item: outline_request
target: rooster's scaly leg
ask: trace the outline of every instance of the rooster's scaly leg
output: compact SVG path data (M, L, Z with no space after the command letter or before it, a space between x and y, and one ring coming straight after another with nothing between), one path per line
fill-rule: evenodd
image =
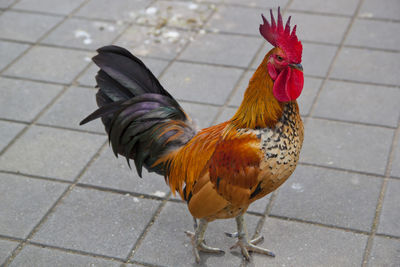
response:
M200 219L198 225L196 222L195 226L197 225L197 228L195 229L195 233L189 232L190 231L185 231L185 232L191 239L193 247L194 254L196 259L196 262L198 263L200 262L200 258L199 251L201 251L209 253L224 253L224 251L218 248L216 248L210 247L206 245L204 240L204 236L208 223L205 219Z
M239 239L237 243L233 246L232 245L231 249L238 247L240 247L243 255L247 260L250 260L249 251L250 251L263 254L270 256L275 257L274 253L266 249L256 246L255 245L263 240L263 237L261 236L249 241L248 238L247 228L246 227L243 214L236 217L236 220L238 232L236 233L231 234L227 233L228 236L232 237L236 237Z

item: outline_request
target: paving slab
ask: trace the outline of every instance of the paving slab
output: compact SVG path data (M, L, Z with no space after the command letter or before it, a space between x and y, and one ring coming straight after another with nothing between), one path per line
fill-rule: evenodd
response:
M135 10L133 14L136 23L156 26L159 29L165 26L184 29L199 29L204 23L213 11L215 5L204 4L199 1L188 1L158 0L153 3L145 10Z
M400 90L396 88L355 83L335 81L328 81L322 90L313 115L320 117L357 122L393 127L397 127L398 120L400 113L398 106L400 102Z
M197 36L182 53L179 57L179 59L203 63L207 63L240 67L247 67L258 50L264 39L261 37L239 36L235 35L225 34L205 33ZM234 42L235 46L231 46Z
M384 49L399 50L398 44L400 40L399 36L392 33L396 32L400 32L400 23L389 22L385 21L380 21L360 19L356 19L353 24L344 44L347 45L351 45L372 48Z
M291 25L299 25L296 31L296 35L303 41L312 41L321 42L329 44L339 44L343 38L345 32L350 22L350 18L335 16L330 16L315 14L310 14L290 12L290 15L292 15ZM329 33L328 35L327 29L329 29Z
M85 0L71 0L67 1L61 0L43 0L39 1L31 0L21 0L13 6L13 9L42 12L63 15L67 15L80 6Z
M13 61L21 54L27 49L29 48L29 45L5 41L0 41L0 71Z
M100 119L81 126L79 122L97 109L96 99L95 95L97 91L89 88L75 87L70 87L40 118L37 122L46 125L56 126L89 131L93 131L98 133L105 134L104 127Z
M397 0L388 0L384 1L376 0L367 0L365 1L364 1L359 13L359 17L370 18L375 18L390 19L399 20L400 6Z
M32 240L40 243L114 257L123 258L127 257L130 251L145 227L149 222L160 203L159 201L146 199L139 199L134 197L88 189L80 188L75 188L61 203L35 235Z
M62 86L19 80L16 79L0 78L0 117L6 119L30 122L41 112L62 89Z
M275 258L268 257L261 255L253 254L253 262L247 266L342 266L360 266L362 262L363 252L365 248L367 240L367 236L339 230L302 223L288 221L272 218L267 218L262 231L265 239L263 246L271 250L276 254Z
M400 240L376 236L373 241L373 245L371 253L368 264L368 266L381 266L394 267L400 265Z
M187 209L186 205L179 203L168 202L156 221L152 226L146 236L141 245L135 253L132 259L137 261L162 266L188 266L195 263L190 240L183 231L187 230L192 231L193 227L193 221L191 216ZM217 255L201 253L201 262L198 266L237 266L241 263L242 257L237 251L229 252L229 247L234 244L237 240L225 236L224 232L236 232L236 222L231 218L230 220L218 220L210 223L206 232L205 238L208 245L225 250L225 254ZM258 217L250 215L246 215L246 219L248 227L249 233L254 233ZM153 251L157 251L157 256L156 258Z
M362 82L366 82L379 84L398 85L400 84L400 76L392 74L394 69L400 69L400 53L354 48L344 47L339 54L335 62L331 75L331 77L341 79ZM354 60L355 57L358 60Z
M280 6L282 10L287 4L290 1L286 0L271 0L267 1L263 0L251 0L247 1L237 0L223 0L223 4L224 3L228 5L234 4L232 5L240 5L252 7L258 7L271 8L276 9L278 5L279 6ZM266 11L269 11L267 8Z
M0 37L2 38L16 40L20 41L35 42L40 39L43 35L56 25L56 24L62 20L61 17L52 16L41 14L35 14L18 12L10 11L5 11L0 17L0 23L2 26L0 29Z
M124 47L137 56L149 56L169 60L174 58L178 55L193 36L193 32L166 27L157 30L156 27L148 26L133 25L116 41L116 45Z
M0 264L3 264L8 257L12 255L13 250L17 247L19 243L17 242L6 240L0 240Z
M211 66L180 62L174 62L168 69L161 78L161 82L166 89L178 100L183 100L214 104L219 105L223 105L239 78L243 70L239 69L215 66Z
M50 47L37 46L33 48L25 55L16 61L10 68L6 70L5 74L11 76L51 82L67 84L72 82L75 77L87 66L93 53Z
M49 248L30 245L26 245L23 249L18 255L12 262L9 266L71 266L69 267L78 266L105 266L103 267L111 266L116 267L121 265L121 263L114 261L110 260L106 260L98 257L92 257L84 255L75 254Z
M212 123L217 114L219 110L219 107L215 106L200 104L193 103L181 101L179 101L180 105L198 127L200 129L206 128L207 127L212 126Z
M0 121L0 151L2 151L15 137L26 125L18 123L4 121Z
M340 171L308 166L298 166L293 175L280 189L271 211L272 215L309 221L328 225L370 232L375 215L375 210L378 200L382 182L381 178Z
M89 20L77 18L69 18L60 25L45 38L41 43L46 44L68 47L94 50L105 45L109 45L110 40L114 40L125 29L127 25L122 24L118 24L114 22L107 22L96 20Z
M149 173L145 170L143 170L143 178L140 178L137 173L133 161L131 161L132 170L130 169L124 157L120 156L116 158L113 153L111 147L107 147L101 154L99 158L97 158L81 178L80 184L93 185L103 188L107 188L119 190L126 192L131 192L135 194L143 194L161 197L167 196L169 189L165 182L163 177L154 173Z
M16 1L17 0L0 0L0 8L6 8L8 7Z
M316 119L310 119L306 125L305 137L302 151L300 155L300 162L322 165L323 166L334 167L383 175L385 171L388 155L392 141L393 135L393 130L385 128L346 123ZM362 161L360 159L362 154Z
M257 213L261 215L265 213L268 204L269 204L271 197L272 193L254 202L249 206L248 211Z
M296 10L308 12L319 13L333 14L348 15L350 16L354 14L356 8L359 1L357 0L343 0L331 1L309 0L295 0L290 4L289 10Z
M148 6L152 1L150 0L137 0L133 1L129 0L119 0L115 1L111 4L108 0L91 0L83 6L75 15L83 17L97 19L101 18L107 20L131 22L136 15L135 12Z
M332 46L317 44L308 43L304 45L302 58L302 64L304 68L304 74L314 76L325 77L327 74L330 65L338 48L336 46ZM298 37L301 39L301 36Z
M211 31L215 31L228 33L250 35L260 36L259 31L257 25L262 23L261 13L265 13L267 16L269 12L264 8L252 8L240 6L232 6L226 5L218 8L206 25L205 28ZM238 20L239 16L242 19Z
M226 107L218 117L216 121L216 123L221 123L226 121L232 118L233 116L236 112L238 108L236 108Z
M396 148L395 146L394 149L394 157L391 168L391 174L393 177L397 177L400 178L400 142L397 142Z
M26 238L29 234L55 202L67 188L67 184L53 182L35 179L4 173L0 173L0 226L0 234L12 237L21 238Z
M40 126L32 126L29 130L22 135L0 158L0 168L4 170L65 180L73 181L79 173L86 165L92 157L106 140L105 136L46 127Z
M400 205L399 207L400 200L400 196L398 192L400 192L400 180L390 179L387 184L387 187L385 195L379 224L377 232L380 233L393 236L400 237Z

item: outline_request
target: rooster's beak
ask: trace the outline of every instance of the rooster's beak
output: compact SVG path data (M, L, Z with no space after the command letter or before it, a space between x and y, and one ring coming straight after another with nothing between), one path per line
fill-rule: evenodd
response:
M301 64L300 63L298 64L292 63L294 64L289 64L289 66L295 69L297 69L301 71L303 71L303 68Z

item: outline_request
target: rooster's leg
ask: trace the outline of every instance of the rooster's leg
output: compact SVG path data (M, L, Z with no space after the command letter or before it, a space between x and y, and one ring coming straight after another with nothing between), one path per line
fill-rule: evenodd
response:
M238 247L240 247L243 255L247 260L250 260L249 251L250 251L263 254L274 257L275 255L274 253L266 249L256 246L255 245L263 240L263 237L261 236L249 241L248 238L248 234L243 215L240 215L236 217L236 220L238 232L236 233L230 234L226 234L231 237L236 237L239 239L237 243L233 246L232 245L231 249Z
M200 263L200 258L199 251L201 251L211 253L224 253L224 251L218 248L215 248L207 246L204 240L204 236L208 223L205 219L200 219L198 224L198 226L196 222L197 228L195 229L195 233L189 232L190 231L185 231L185 232L191 239L193 247L193 249L197 264L199 261Z

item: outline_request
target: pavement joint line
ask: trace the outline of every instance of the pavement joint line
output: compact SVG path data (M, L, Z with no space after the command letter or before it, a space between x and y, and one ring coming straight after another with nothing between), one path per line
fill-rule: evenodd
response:
M374 238L377 232L380 220L380 216L382 212L383 203L389 180L395 153L395 148L398 142L400 137L400 116L398 119L398 127L393 136L392 142L388 158L387 159L387 163L385 171L385 177L381 186L381 190L379 196L374 219L372 226L371 234L368 239L365 251L363 257L363 262L362 266L365 267L368 265L369 259L371 252Z
M375 236L382 237L389 239L396 240L400 241L400 236L390 236L392 235L384 234L376 233Z
M0 74L1 77L10 79L26 81L38 83L49 84L49 85L64 86L70 86L73 84L69 83L61 83L48 81L40 80L24 77L15 76L3 74Z
M19 238L5 235L1 234L0 235L0 239L3 240L11 241L16 242L21 242L25 240L23 238Z
M135 255L136 252L146 237L147 233L150 231L152 226L158 218L163 209L167 203L168 202L168 198L171 196L171 192L169 192L166 198L162 200L157 209L154 213L138 238L132 247L125 260L125 263L130 263L131 259L133 259Z
M308 117L309 119L322 120L334 122L346 123L348 124L357 125L370 126L388 129L392 130L396 130L398 128L394 126L383 125L372 123L363 122L357 121L345 120L333 118L331 118L320 116L316 116L309 115L303 117Z
M42 247L59 251L66 252L72 254L80 255L85 256L90 256L96 258L103 258L101 259L111 260L123 263L125 261L121 258L108 256L106 255L89 252L81 250L73 249L62 247L51 245L44 243L32 241L28 241L27 243L28 245L32 245L38 247Z
M107 136L106 133L96 132L98 131L85 130L77 128L67 127L65 126L53 125L42 123L36 123L35 125L48 128L52 128L56 129L72 131L76 132L92 134L94 135Z
M356 8L346 29L342 36L338 49L337 49L333 58L331 61L329 66L325 77L322 82L312 103L309 113L310 116L312 116L315 110L316 104L321 94L322 90L330 77L332 71L338 57L341 52L343 47L344 47L344 43L346 39L349 34L351 29L364 1L365 0L359 0ZM304 123L305 127L306 125L308 121L309 120L305 119Z
M87 165L82 169L74 180L74 182L68 186L53 204L48 210L45 214L40 220L33 228L24 240L24 241L19 244L13 251L9 257L5 261L5 266L7 266L12 263L12 262L18 255L27 244L31 242L32 237L38 232L42 225L46 222L48 218L57 208L63 199L64 199L68 196L84 173L99 156L102 150L105 146L107 142L106 140L100 147L96 153L91 157Z
M4 118L0 118L0 121L7 122L22 124L27 125L30 123L26 121L22 121L13 119Z
M60 14L48 12L32 10L27 10L19 8L11 8L7 11L18 13L33 14L49 16L61 18L67 17L67 15Z
M361 234L366 236L370 236L370 232L352 228L339 226L335 225L321 223L302 219L298 218L294 218L280 215L270 214L268 217L286 221L294 222L311 225L326 228L348 232L350 232L356 234Z
M42 180L52 182L54 182L66 184L71 184L74 182L66 180L50 177L41 176L37 175L28 174L26 173L22 173L18 171L12 171L4 170L0 170L0 173L9 174L17 176L18 178L22 178L22 177L26 178L30 178L38 180Z

